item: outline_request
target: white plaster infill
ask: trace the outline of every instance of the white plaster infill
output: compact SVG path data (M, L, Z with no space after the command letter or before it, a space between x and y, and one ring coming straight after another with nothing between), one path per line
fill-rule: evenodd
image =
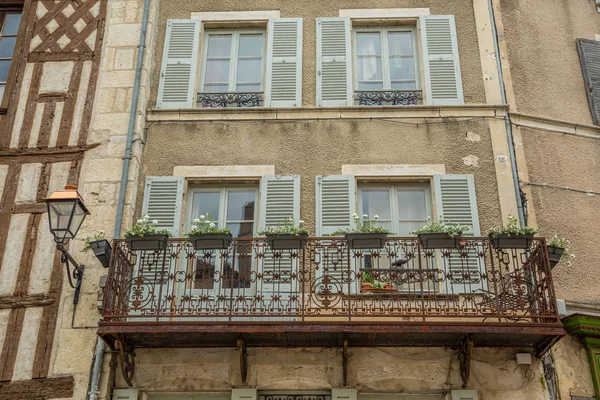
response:
M191 19L199 19L204 22L209 21L252 21L267 20L271 18L280 18L280 10L267 10L265 11L255 11L221 12L195 12L191 13Z
M342 167L342 175L365 176L373 177L380 176L394 177L395 176L432 176L438 174L446 174L446 169L444 164L364 164L360 165L350 164L344 164Z
M257 107L249 108L224 108L220 109L208 108L178 109L152 109L148 111L147 117L148 121L217 121L272 120L308 120L321 119L325 120L346 119L378 119L401 118L474 118L478 117L497 118L504 118L508 105L468 104L470 105L423 105L395 107L391 106L359 106L337 107L314 107L280 108Z
M404 17L408 18L413 17L426 16L430 15L430 8L397 8L393 9L339 9L339 17L349 17L352 19L361 19L384 18L388 19L391 18L400 18Z
M181 176L187 178L236 178L261 177L265 175L275 175L275 165L232 165L228 166L174 166L173 176Z

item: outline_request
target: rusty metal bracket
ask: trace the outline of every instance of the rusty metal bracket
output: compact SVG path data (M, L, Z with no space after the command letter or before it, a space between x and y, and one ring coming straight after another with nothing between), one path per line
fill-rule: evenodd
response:
M348 361L349 357L348 352L348 341L349 340L345 339L343 345L343 351L342 355L343 363L343 383L344 387L348 386Z
M135 354L133 346L128 345L122 336L120 335L116 342L118 347L119 357L119 364L125 381L131 388L135 370Z
M237 347L240 354L240 369L242 381L245 384L247 380L247 369L248 371L247 354L246 343L244 337L240 335L237 341Z
M457 349L457 355L459 363L461 378L463 382L463 389L467 387L470 375L471 360L473 349L473 342L470 336L471 335L467 335L463 343L459 349Z

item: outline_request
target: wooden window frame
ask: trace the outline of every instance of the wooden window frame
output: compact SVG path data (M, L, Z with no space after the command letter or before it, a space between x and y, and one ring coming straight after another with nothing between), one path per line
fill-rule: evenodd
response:
M9 104L9 100L14 84L16 78L18 59L20 52L17 50L22 48L23 33L21 34L24 30L26 23L26 17L24 14L24 0L19 1L11 0L6 1L0 0L0 32L2 32L5 14L12 13L21 12L22 16L18 30L17 37L13 54L4 92L2 97L0 100L0 115L6 114Z

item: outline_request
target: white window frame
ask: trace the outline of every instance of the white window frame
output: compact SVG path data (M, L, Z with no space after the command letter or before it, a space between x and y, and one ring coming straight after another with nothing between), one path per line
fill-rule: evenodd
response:
M354 91L360 91L358 79L358 62L357 39L357 33L379 33L381 38L382 78L384 88L376 90L395 90L402 91L399 89L391 89L391 77L389 63L388 32L411 32L413 45L413 56L415 79L415 89L405 89L408 90L423 90L421 83L421 77L420 66L421 62L419 46L417 38L417 26L393 26L387 25L379 27L352 27L353 77L353 83Z
M265 88L266 70L266 60L267 50L269 45L267 31L266 29L253 29L242 28L238 29L205 29L202 42L201 57L200 82L199 93L213 93L204 91L208 49L208 39L211 34L221 35L232 34L232 43L230 53L229 79L227 92L236 93L247 93L236 91L237 79L237 73L239 42L240 34L262 34L263 38L263 49L261 69L261 79L259 92L264 92ZM214 92L217 93L224 93L222 92Z
M393 232L399 232L400 225L400 221L398 209L398 203L397 192L403 190L407 191L424 190L425 194L425 208L427 217L432 215L432 192L430 183L398 182L387 184L376 183L372 184L368 183L361 183L359 180L357 187L358 191L357 213L362 216L363 204L363 198L362 194L364 189L371 190L387 190L389 194L391 226L390 230ZM402 222L413 222L417 220L402 220ZM370 220L373 216L369 215Z

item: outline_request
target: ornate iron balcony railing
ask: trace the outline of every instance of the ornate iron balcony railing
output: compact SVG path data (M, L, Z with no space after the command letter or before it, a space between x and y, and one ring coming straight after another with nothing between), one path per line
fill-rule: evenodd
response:
M371 91L354 91L355 100L358 105L366 105L370 106L375 105L396 105L400 106L407 105L417 105L421 103L422 99L422 90L375 90Z
M488 238L468 238L459 249L427 250L422 248L416 238L389 238L384 248L375 250L352 250L344 238L311 238L304 250L271 250L263 237L234 239L229 249L197 251L183 239L170 239L164 251L131 251L124 240L115 241L109 274L105 289L102 314L105 323L200 321L236 321L241 323L260 320L307 321L354 321L363 319L402 322L411 321L429 322L468 321L472 323L516 326L521 322L540 324L554 324L559 323L545 239L534 239L531 249L493 249ZM376 282L392 284L388 290L362 288L367 271Z
M215 108L238 107L260 107L263 103L263 92L224 92L222 93L198 93L197 98L198 106L204 108Z

